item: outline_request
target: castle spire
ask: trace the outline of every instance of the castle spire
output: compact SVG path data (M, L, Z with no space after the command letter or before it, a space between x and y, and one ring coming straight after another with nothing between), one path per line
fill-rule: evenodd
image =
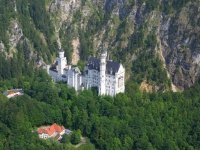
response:
M57 58L58 64L58 73L59 75L63 75L64 73L63 69L65 68L67 60L66 61L66 57L64 57L64 50L63 49L59 49L58 54L59 52L59 57Z
M107 53L107 51L105 47L105 43L102 43L102 49L101 54L103 54Z
M104 45L103 43L102 48L100 59L100 80L99 91L99 95L104 95L106 94L105 85L106 71L106 62L107 52Z

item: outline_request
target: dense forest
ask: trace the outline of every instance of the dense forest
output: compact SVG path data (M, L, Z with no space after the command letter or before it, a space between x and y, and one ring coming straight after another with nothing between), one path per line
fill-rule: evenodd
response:
M97 96L97 90L95 89L82 91L78 96L73 88L68 88L67 84L61 83L52 83L50 77L46 74L45 70L36 71L33 78L29 78L28 76L24 76L22 80L5 80L0 82L1 90L6 90L7 88L22 87L26 94L15 98L7 99L2 93L0 99L0 149L8 149L12 150L17 149L63 149L74 148L70 145L52 140L42 140L37 136L36 128L42 125L48 125L55 122L68 128L74 131L81 130L83 136L88 137L97 149L159 149L197 149L200 147L199 142L200 120L199 115L200 105L199 96L200 85L197 84L181 93L174 93L170 91L165 93L159 92L148 93L140 91L137 83L129 82L126 85L126 94L119 94L114 98L107 96ZM90 149L94 146L89 145Z
M70 63L73 49L70 42L78 35L80 42L79 50L81 59L77 65L83 67L85 62L90 55L98 54L98 50L95 49L94 42L95 34L99 34L102 29L107 29L102 39L111 44L108 51L112 56L114 61L121 62L125 66L130 77L126 83L126 92L118 94L115 98L107 96L97 96L97 89L85 90L77 94L73 88L69 88L66 83L53 83L51 79L44 70L37 66L37 62L42 59L46 63L52 62L59 47L57 41L55 34L55 28L52 22L51 14L45 9L51 0L0 0L0 46L4 45L4 49L0 49L0 150L21 150L25 149L32 150L57 150L76 149L73 144L77 144L77 135L80 136L88 137L87 144L77 148L81 150L98 149L130 150L128 149L167 149L165 150L184 149L191 150L200 148L200 119L199 115L200 109L200 84L197 82L194 86L187 88L182 92L171 92L171 79L167 77L167 73L163 66L163 62L155 49L159 50L157 31L153 29L148 33L148 22L140 22L134 26L134 32L130 32L130 27L133 23L128 20L126 16L117 19L112 16L111 12L112 8L105 7L103 12L100 7L97 7L88 20L82 20L83 16L82 10L88 1L82 0L82 7L73 13L71 23L63 23L59 31L59 37L67 58ZM152 0L128 0L126 11L129 12L131 7L136 5L140 5L145 2L147 7L141 12L145 15L155 10L161 11L166 15L170 15L177 11L178 12L190 2L197 2L197 0ZM54 139L44 140L39 138L36 129L43 125L50 125L56 122L75 132L71 137L64 137L63 141L59 142ZM8 32L12 21L16 21L21 29L23 34L13 51ZM1 93L12 88L23 88L25 95L9 99ZM140 84L145 80L152 85L156 85L160 88L154 88L151 93L139 90ZM110 21L119 26L114 30L107 25ZM132 61L126 59L133 55L137 58ZM81 29L81 24L87 22L85 27ZM124 42L127 42L127 46L123 48ZM176 25L173 30L169 32L174 32Z

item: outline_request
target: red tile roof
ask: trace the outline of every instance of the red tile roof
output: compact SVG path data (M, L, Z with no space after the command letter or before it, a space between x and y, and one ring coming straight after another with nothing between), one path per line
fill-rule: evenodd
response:
M38 131L39 134L45 133L49 135L50 137L53 133L58 132L59 133L63 131L65 128L64 126L60 126L55 123L48 128L47 129L39 128Z
M10 95L16 93L13 91L11 91L7 94Z

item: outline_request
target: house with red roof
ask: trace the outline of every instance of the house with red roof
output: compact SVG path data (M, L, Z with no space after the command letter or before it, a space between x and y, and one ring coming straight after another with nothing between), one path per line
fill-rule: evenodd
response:
M13 90L8 90L3 93L3 94L7 96L7 98L11 98L21 95L25 94L24 93L22 89L11 89Z
M59 140L60 138L61 140L62 136L65 132L65 128L64 126L60 126L55 123L54 124L50 126L40 127L38 130L39 137L45 139L52 137L54 137Z

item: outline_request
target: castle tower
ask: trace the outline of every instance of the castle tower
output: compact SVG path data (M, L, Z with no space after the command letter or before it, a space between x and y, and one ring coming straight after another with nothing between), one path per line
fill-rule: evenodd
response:
M51 66L50 65L46 65L46 69L48 74L50 74L49 71Z
M64 71L63 70L66 66L66 57L64 57L64 52L61 48L59 51L59 57L57 58L58 64L58 75L63 75Z
M107 52L104 47L105 46L103 46L100 58L100 80L99 91L99 95L105 95L106 94L105 91L105 87L106 73L106 62Z

